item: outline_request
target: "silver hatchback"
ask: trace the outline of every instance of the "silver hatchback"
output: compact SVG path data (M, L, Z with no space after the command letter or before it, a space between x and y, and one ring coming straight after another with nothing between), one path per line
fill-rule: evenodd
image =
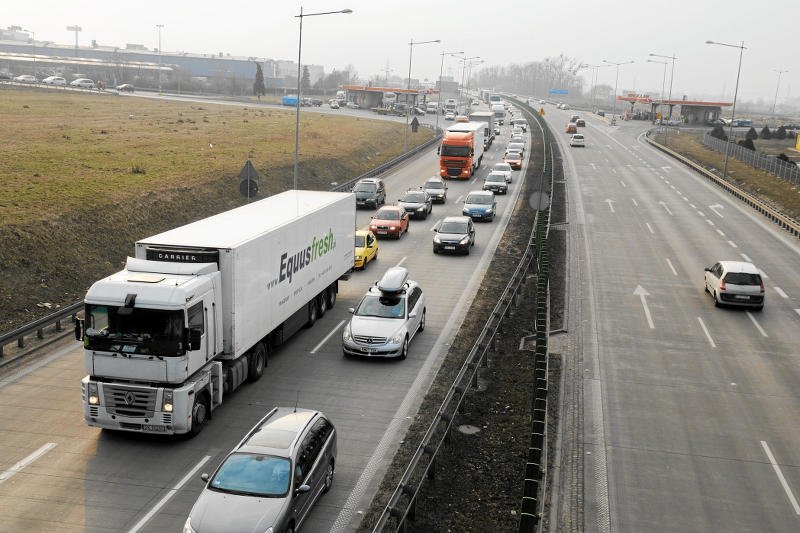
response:
M282 533L298 530L320 496L329 490L332 484L337 450L337 433L328 418L319 411L286 407L276 407L263 418L227 456L210 478L206 473L201 476L207 484L194 505L183 529L183 533L212 532L239 533L265 532Z
M752 263L737 261L719 261L712 266L705 268L704 288L714 299L715 306L728 305L754 307L758 311L763 308L765 297L765 291L763 281L759 270Z

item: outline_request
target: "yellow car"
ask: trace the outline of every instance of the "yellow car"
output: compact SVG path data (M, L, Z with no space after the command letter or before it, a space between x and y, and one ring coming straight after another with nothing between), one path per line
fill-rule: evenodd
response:
M368 230L357 230L355 236L354 264L354 268L359 269L365 269L368 263L378 259L378 241L374 234Z

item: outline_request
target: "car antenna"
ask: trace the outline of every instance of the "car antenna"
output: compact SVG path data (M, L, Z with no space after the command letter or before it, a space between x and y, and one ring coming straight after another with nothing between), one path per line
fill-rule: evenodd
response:
M295 402L294 413L298 412L297 411L297 407L299 402L299 388L297 391L296 404Z

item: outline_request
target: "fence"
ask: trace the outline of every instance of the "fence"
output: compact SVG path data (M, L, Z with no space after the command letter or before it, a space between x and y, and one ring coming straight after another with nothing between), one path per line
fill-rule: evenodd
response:
M725 154L726 148L726 144L730 144L730 155L743 162L755 168L761 169L774 174L778 177L788 181L796 185L800 184L800 170L794 163L788 163L776 158L757 151L747 149L732 142L728 142L712 137L708 132L703 135L703 144L712 149Z

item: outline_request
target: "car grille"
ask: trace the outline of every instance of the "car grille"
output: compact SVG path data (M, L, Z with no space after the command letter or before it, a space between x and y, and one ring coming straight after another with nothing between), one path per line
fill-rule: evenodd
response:
M156 389L145 389L130 387L114 386L104 385L103 388L105 405L108 413L132 417L152 417L155 410L156 394Z
M368 345L378 345L385 344L388 340L388 338L363 335L354 335L353 338L355 342Z

